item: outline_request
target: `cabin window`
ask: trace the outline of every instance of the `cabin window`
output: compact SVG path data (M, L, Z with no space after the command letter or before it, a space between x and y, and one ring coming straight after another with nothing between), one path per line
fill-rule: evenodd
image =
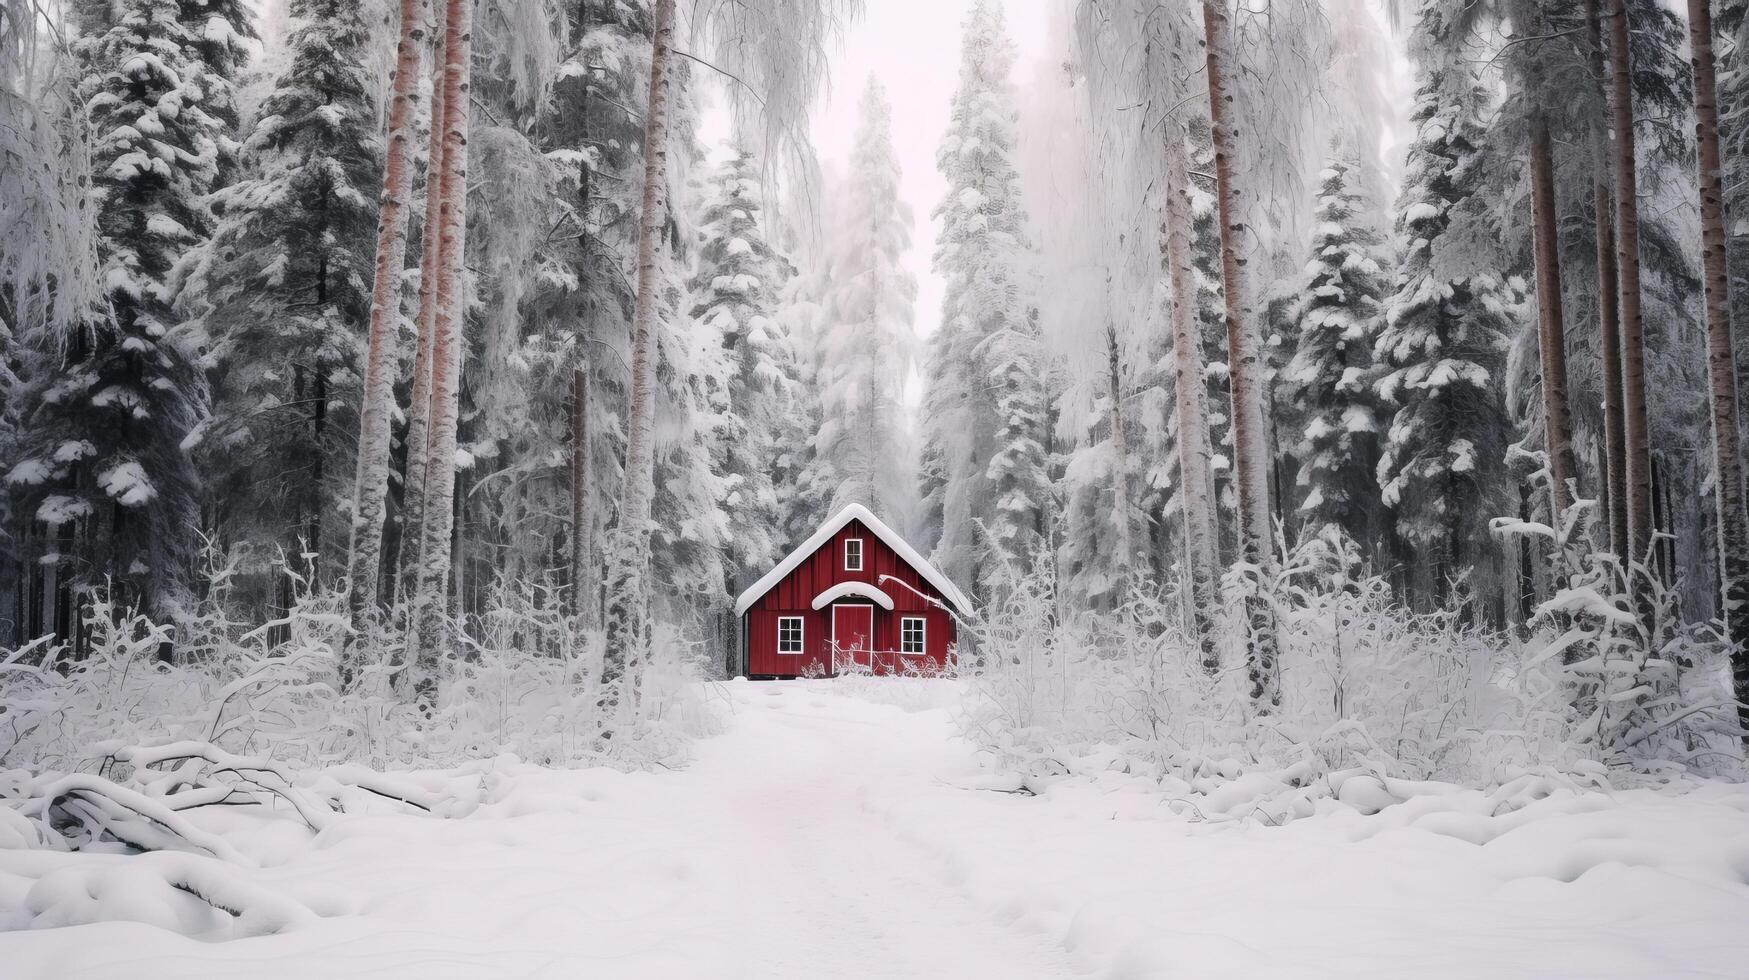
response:
M780 617L778 621L778 642L777 653L798 654L803 651L803 617Z
M900 652L904 654L924 654L926 650L926 620L921 617L906 617L901 619Z
M861 571L863 567L863 540L859 538L849 538L844 541L844 570L849 571Z

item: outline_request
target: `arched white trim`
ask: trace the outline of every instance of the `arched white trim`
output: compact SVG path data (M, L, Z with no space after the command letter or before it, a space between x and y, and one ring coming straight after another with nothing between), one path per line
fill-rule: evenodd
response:
M888 611L894 610L894 602L888 594L880 589L866 583L851 581L835 585L821 592L812 602L812 609L819 610L840 599L850 597L867 598Z

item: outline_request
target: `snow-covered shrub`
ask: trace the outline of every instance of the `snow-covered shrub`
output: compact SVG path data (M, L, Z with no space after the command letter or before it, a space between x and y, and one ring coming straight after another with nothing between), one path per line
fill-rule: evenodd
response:
M1567 590L1564 608L1554 599L1527 635L1495 629L1463 607L1419 614L1399 604L1388 581L1369 570L1352 542L1333 531L1305 539L1283 554L1265 591L1272 599L1279 639L1282 703L1260 718L1249 704L1240 602L1233 584L1215 622L1221 668L1205 672L1197 643L1185 631L1181 590L1169 586L1138 589L1112 614L1062 614L1048 562L1014 584L965 628L980 654L961 724L1004 767L1035 777L1087 768L1117 768L1155 778L1203 813L1255 808L1261 799L1278 820L1306 809L1316 797L1430 780L1493 788L1532 772L1594 784L1605 763L1646 769L1660 759L1695 765L1732 758L1731 746L1702 737L1696 705L1721 708L1724 663L1702 631L1660 627L1659 656L1636 659L1609 650L1608 631L1592 624L1582 636L1605 665L1562 662L1573 638L1552 628L1557 610L1576 623L1581 591ZM1614 736L1601 745L1572 708L1585 671L1601 695ZM1663 590L1659 604L1673 602L1673 591Z
M1282 649L1283 703L1276 735L1309 749L1323 767L1334 770L1358 767L1390 777L1489 784L1531 767L1571 764L1565 693L1557 670L1533 662L1533 652L1510 634L1490 629L1463 607L1418 613L1401 606L1387 581L1365 570L1353 542L1327 529L1324 534L1304 540L1288 554L1274 588Z
M122 861L103 861L64 867L43 874L23 897L31 928L52 928L101 922L128 921L145 923L186 936L212 941L277 934L317 918L306 904L253 883L230 864L191 854L153 853Z
M1721 623L1688 623L1680 612L1680 585L1664 581L1645 561L1624 562L1611 554L1592 551L1585 545L1586 523L1596 502L1580 500L1556 527L1534 522L1497 519L1493 528L1502 538L1527 538L1550 555L1555 575L1553 594L1536 608L1529 623L1535 632L1532 662L1558 671L1573 718L1572 740L1599 760L1644 771L1672 764L1707 772L1740 771L1741 755L1735 734L1736 718L1727 675L1728 649Z
M187 742L304 767L354 761L376 768L447 767L507 753L546 765L600 764L645 767L679 752L687 739L711 730L716 716L696 690L705 652L670 629L658 628L631 671L611 717L602 714L601 636L563 613L561 604L535 590L499 589L482 612L454 630L460 641L442 666L437 707L430 717L421 716L402 690L401 636L393 614L351 633L344 595L286 567L292 607L278 618L250 627L239 623L224 602L230 565L215 559L208 561L206 597L177 624L160 623L97 596L88 609L89 651L81 658L45 638L0 655L0 767L45 772L92 771L117 747ZM342 657L350 664L351 683L341 683Z

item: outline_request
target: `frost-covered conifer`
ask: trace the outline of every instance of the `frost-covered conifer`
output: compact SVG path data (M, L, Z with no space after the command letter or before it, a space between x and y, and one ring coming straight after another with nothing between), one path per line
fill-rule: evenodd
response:
M1349 155L1339 153L1324 170L1312 230L1311 254L1287 314L1295 326L1295 348L1282 380L1291 409L1281 421L1289 430L1289 447L1299 463L1297 482L1301 489L1292 521L1305 520L1310 534L1333 524L1362 545L1375 550L1382 542L1382 511L1377 480L1378 444L1389 414L1372 387L1375 377L1373 347L1383 322L1383 296L1389 289L1384 251L1379 236L1370 226Z
M1486 270L1451 276L1442 269L1441 238L1451 224L1451 213L1474 193L1485 95L1463 56L1462 38L1454 36L1452 0L1431 0L1423 5L1412 44L1419 82L1411 120L1415 127L1397 210L1397 231L1404 243L1402 263L1375 351L1383 373L1375 388L1394 408L1377 471L1384 503L1395 511L1398 534L1426 558L1417 565L1425 577L1420 584L1438 600L1447 596L1446 587L1472 565L1488 565L1487 520L1508 511L1503 458L1510 434L1501 389L1507 342L1517 327L1512 318L1513 297L1502 277Z
M784 522L780 550L786 553L804 541L830 516L830 506L838 481L829 461L820 458L813 439L823 422L818 383L817 338L824 325L824 297L829 287L824 263L815 251L797 257L806 262L786 285L778 317L796 352L796 398L783 451L778 454L773 484L779 494Z
M715 625L714 618L729 602L723 554L726 542L757 530L730 524L732 513L722 505L729 493L728 482L714 469L714 422L721 417L710 411L711 389L725 363L721 350L682 311L683 292L679 266L691 259L685 251L664 257L661 264L664 286L658 313L655 373L657 422L654 456L655 493L652 499L650 552L651 610L657 621L687 628L690 636Z
M219 125L213 187L222 189L235 178L240 148L234 136L239 126L237 90L242 75L249 62L250 41L258 38L252 4L242 0L181 0L181 18L193 40L193 50L197 61L194 82L201 90L205 111Z
M751 153L738 149L714 176L701 220L698 262L690 284L692 303L690 327L720 370L706 372L704 381L713 422L709 436L711 467L724 484L721 506L729 528L724 559L730 594L735 594L777 561L784 539L781 495L794 491L775 482L789 477L779 458L793 451L793 419L799 392L798 362L785 327L776 314L789 273L788 262L769 244L763 223L759 168Z
M871 77L860 103L861 121L854 145L841 219L834 228L831 291L822 333L818 379L823 422L815 438L816 467L829 467L837 484L831 498L833 511L852 502L863 504L892 525L909 527L916 489L903 426L901 392L916 346L912 319L917 283L901 262L910 240L911 209L899 197L899 168L891 143L891 108L881 84Z
M27 440L6 478L24 505L60 544L59 558L89 587L109 576L123 599L160 609L178 599L190 567L198 520L196 477L186 444L204 409L205 389L188 347L173 333L174 267L203 231L204 199L215 177L224 124L207 110L196 38L183 19L183 6L173 0L122 0L82 8L76 47L84 73L80 89L90 124L97 249L108 310L68 332L66 344L42 349L23 397Z
M943 569L976 592L994 573L993 565L1027 560L1037 549L1050 490L1043 447L1047 396L1035 314L1031 311L1030 256L1019 176L1014 160L1016 116L1009 77L1014 56L999 5L979 0L964 24L959 85L953 97L949 126L936 157L948 189L933 213L942 222L933 263L946 284L941 323L929 342L923 468L927 534L937 535L936 558Z
M260 107L260 118L246 140L243 178L214 196L219 226L212 240L191 257L187 306L213 380L213 416L204 428L201 452L214 514L229 535L264 547L304 545L330 560L344 549L349 534L342 503L349 496L362 336L369 309L381 163L375 111L362 61L368 30L357 5L339 0L297 0L290 10L299 23L289 39L289 60Z

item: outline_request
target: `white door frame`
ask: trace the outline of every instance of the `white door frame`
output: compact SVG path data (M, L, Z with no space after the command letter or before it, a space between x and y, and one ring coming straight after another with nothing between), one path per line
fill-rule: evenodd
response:
M832 671L835 675L838 671L838 655L841 649L839 641L837 618L839 609L864 608L869 609L868 626L868 634L865 639L868 645L867 650L871 656L870 666L872 671L875 640L874 603L835 603L831 606L832 612L831 617L832 635L830 640L832 653Z

